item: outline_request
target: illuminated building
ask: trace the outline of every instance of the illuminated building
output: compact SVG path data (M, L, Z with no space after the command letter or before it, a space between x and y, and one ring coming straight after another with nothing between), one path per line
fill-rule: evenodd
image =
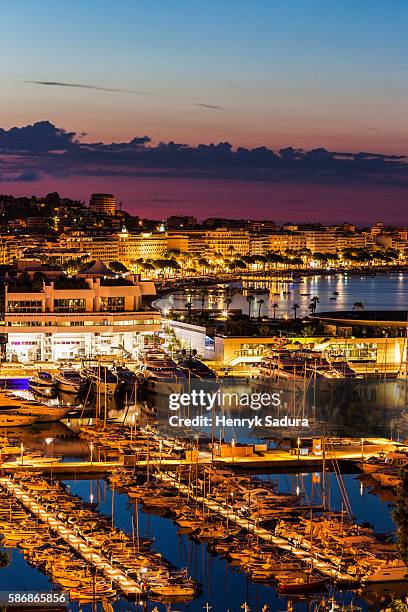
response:
M154 283L143 281L136 275L124 279L116 277L100 260L86 271L71 279L58 273L48 275L39 282L32 273L30 283L18 279L5 288L5 325L3 330L8 336L6 357L10 360L29 361L52 361L60 359L72 359L102 355L124 355L136 358L140 349L144 345L145 337L160 330L161 316L159 312L142 310L142 299L144 295L155 295Z
M94 193L91 197L89 205L90 210L96 213L102 213L110 215L114 215L116 210L116 198L111 194L100 194Z
M250 236L248 231L242 230L236 230L223 228L219 228L213 231L207 231L205 234L205 239L208 249L213 253L217 253L223 256L244 255L249 255L250 251Z

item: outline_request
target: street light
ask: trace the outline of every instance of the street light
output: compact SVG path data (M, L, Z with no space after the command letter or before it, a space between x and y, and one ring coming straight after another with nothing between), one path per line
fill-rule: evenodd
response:
M231 445L232 455L232 461L234 464L235 460L235 439L232 439Z
M23 465L23 460L24 446L22 442L21 441L20 447L21 461L21 465Z
M91 440L90 447L90 462L92 465L93 459L93 443Z

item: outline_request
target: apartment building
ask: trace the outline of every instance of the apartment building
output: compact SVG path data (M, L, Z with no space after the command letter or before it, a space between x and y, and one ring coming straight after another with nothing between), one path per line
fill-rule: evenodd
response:
M335 230L303 230L303 234L305 239L305 247L313 253L317 252L329 254L333 254L337 253L337 238Z
M192 255L202 256L205 252L207 245L204 234L199 232L177 233L173 233L169 230L168 235L168 250L177 250L181 252L191 253Z
M162 232L158 232L134 234L123 230L116 237L118 248L118 260L130 269L134 268L136 261L141 259L146 260L163 258L168 248L168 242L167 235Z
M263 233L250 233L250 255L259 255L264 256L270 249L270 235Z
M248 231L244 230L238 230L222 228L219 228L215 230L205 232L205 238L207 249L213 253L218 253L225 257L237 255L248 255L250 252L250 235Z
M304 234L299 232L291 232L288 231L284 232L277 232L269 235L269 250L282 253L288 250L300 250L306 248L306 242Z

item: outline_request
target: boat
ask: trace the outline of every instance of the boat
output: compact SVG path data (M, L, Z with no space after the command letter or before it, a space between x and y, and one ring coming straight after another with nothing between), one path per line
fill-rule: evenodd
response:
M135 388L137 390L138 377L136 373L128 368L124 366L117 366L114 371L118 378L120 389L124 389L126 391L131 391L135 392Z
M188 381L187 386L191 387L208 388L214 391L218 390L219 384L218 378L215 372L200 360L196 357L197 353L194 349L189 355L185 350L183 350L180 358L177 363L177 367L184 373Z
M81 371L81 376L89 380L91 387L91 391L97 395L107 395L114 396L118 388L119 380L117 374L107 367L98 365L100 366L91 367Z
M185 387L187 379L186 375L168 355L165 351L158 349L146 351L142 356L141 362L140 371L144 378L143 385L146 390L151 393L169 395L173 393L181 393Z
M283 349L274 349L255 366L256 372L251 381L252 384L266 388L275 388L285 390L301 392L307 392L313 383L317 384L320 391L330 391L338 383L358 379L357 375L343 359L331 360L319 351L307 349Z
M57 385L58 391L65 393L70 393L78 395L84 390L87 384L86 379L82 377L80 373L77 370L65 368L67 369L62 369L54 375L54 380Z
M35 417L38 423L58 421L65 418L70 411L72 410L72 406L66 405L61 405L51 406L40 404L36 405L24 405L18 410L19 414L24 415L30 415Z
M306 571L289 572L280 576L278 573L274 575L278 583L279 591L286 593L295 593L309 591L318 591L323 588L328 579L318 574L311 573Z
M361 461L357 463L358 467L366 474L372 474L390 466L400 468L405 467L408 463L408 452L401 450L396 451L391 451L387 453L382 452L377 456L371 457L365 461Z
M50 405L34 400L26 399L9 392L0 392L0 414L7 413L14 413L23 416L31 416L35 417L35 422L45 422L58 421L62 419L72 410L71 406L63 404Z
M26 426L37 422L39 417L29 414L20 414L15 410L5 410L0 412L0 427Z
M398 560L385 563L373 569L362 581L366 583L399 582L407 579L408 573L408 569L404 562Z
M50 398L57 397L57 384L49 372L44 371L40 371L31 377L30 377L28 382L30 390L34 392L35 394Z

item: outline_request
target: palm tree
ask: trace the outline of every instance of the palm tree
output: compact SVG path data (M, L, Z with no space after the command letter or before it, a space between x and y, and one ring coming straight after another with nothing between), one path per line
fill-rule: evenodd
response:
M258 319L262 318L261 317L261 307L265 300L263 299L259 299L258 306Z
M185 304L185 307L188 313L188 319L190 322L191 318L192 303L193 302L189 301Z
M208 294L208 292L206 288L202 288L200 291L201 301L201 314L203 314L205 301L206 297Z
M248 313L250 319L251 317L251 307L252 303L255 299L255 296L250 294L251 295L248 295L246 299L248 303Z
M295 303L291 307L293 311L294 309L294 319L298 318L297 317L297 311L299 307L299 304Z
M228 312L230 306L233 300L233 297L235 293L235 290L230 286L229 285L226 289L225 294L225 299L226 311Z
M314 296L311 298L311 302L309 306L309 309L313 315L316 311L318 301L319 303L319 298L320 297Z
M276 320L276 311L279 307L279 304L275 302L275 303L272 304L273 312L273 320Z

